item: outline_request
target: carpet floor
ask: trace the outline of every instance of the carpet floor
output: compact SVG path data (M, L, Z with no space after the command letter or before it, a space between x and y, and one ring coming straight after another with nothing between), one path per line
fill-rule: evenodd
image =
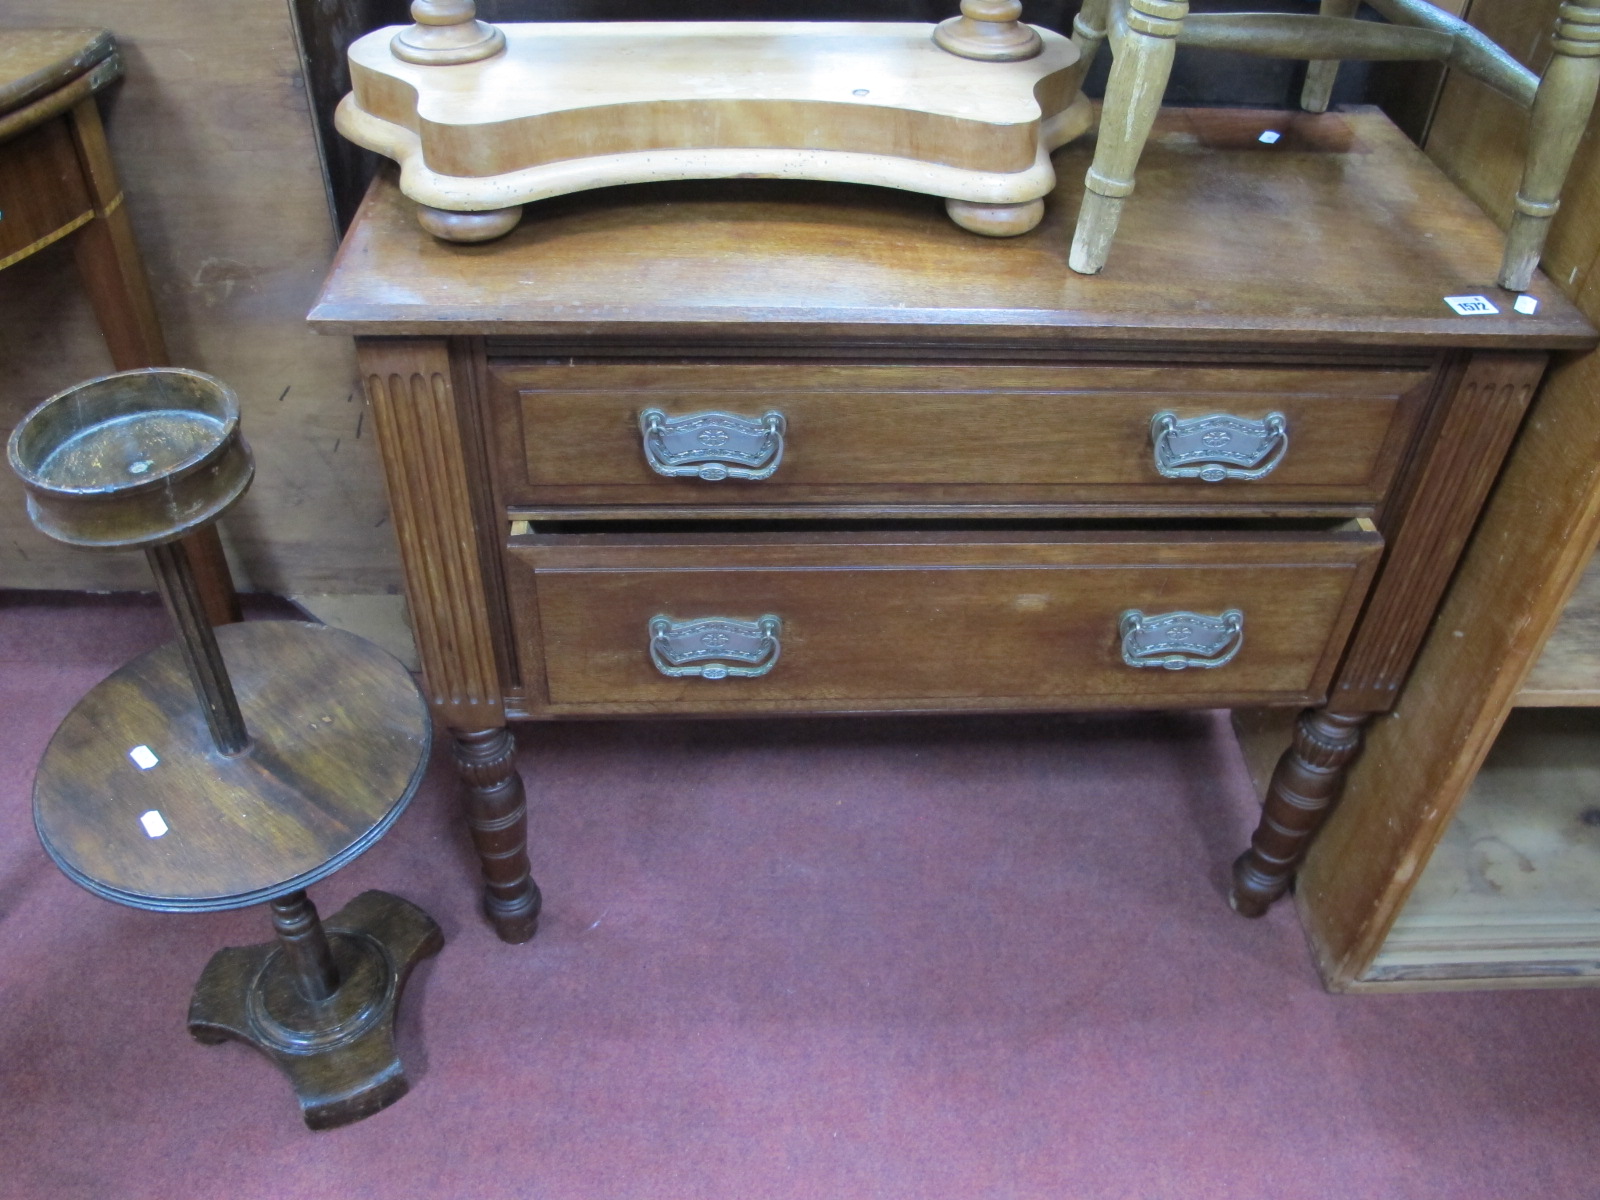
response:
M475 869L443 752L408 812L377 847L311 892L325 915L368 887L392 890L430 911L448 944L411 979L399 1033L414 1090L394 1107L342 1131L306 1132L284 1079L248 1047L194 1044L182 1024L191 988L213 950L268 939L266 910L172 916L118 908L71 885L40 851L29 818L31 773L59 719L105 673L167 635L164 615L151 600L0 594L0 1197L63 1200L466 1198L473 1200L1301 1200L1600 1196L1600 994L1576 990L1337 998L1321 991L1290 905L1250 923L1225 908L1225 871L1253 823L1250 787L1223 714L548 724L519 731L536 873L547 900L539 937L522 948L499 944L477 913Z

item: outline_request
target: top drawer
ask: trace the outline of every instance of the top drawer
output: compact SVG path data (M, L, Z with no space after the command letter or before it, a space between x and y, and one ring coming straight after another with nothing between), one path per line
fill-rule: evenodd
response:
M1432 373L1424 370L1101 366L718 364L600 364L579 362L494 365L491 380L501 494L507 505L997 504L1370 505L1380 501L1415 426ZM728 450L746 449L745 468L759 474L771 465L781 435L781 460L766 478L699 479L693 471L740 463ZM676 418L717 412L746 420L678 424ZM660 466L689 470L689 477L667 477L651 467L649 441ZM640 416L654 411L662 433L647 437ZM1198 427L1187 423L1210 415L1238 418ZM1157 467L1162 452L1172 476ZM684 455L698 441L704 453Z

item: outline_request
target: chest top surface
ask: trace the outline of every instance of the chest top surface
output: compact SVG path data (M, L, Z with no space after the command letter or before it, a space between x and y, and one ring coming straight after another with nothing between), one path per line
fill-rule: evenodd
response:
M1513 295L1494 285L1502 248L1501 231L1375 109L1324 115L1238 110L1168 110L1157 124L1108 269L1093 278L1070 271L1066 253L1092 146L1082 141L1055 154L1059 184L1042 226L1019 239L987 240L951 226L935 198L864 187L767 181L639 185L584 193L531 205L520 227L500 241L477 246L441 243L423 233L390 174L375 180L309 318L324 332L371 336L478 335L602 340L629 337L903 343L936 341L1107 348L1126 342L1328 348L1366 346L1579 349L1594 345L1595 330L1543 275L1535 276L1536 315L1514 313ZM1457 316L1444 297L1487 296L1498 315ZM1271 145L1258 140L1267 129L1282 135Z

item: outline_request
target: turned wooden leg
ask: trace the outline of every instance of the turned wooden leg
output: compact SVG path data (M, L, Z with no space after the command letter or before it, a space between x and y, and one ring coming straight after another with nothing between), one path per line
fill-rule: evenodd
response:
M1105 41L1107 33L1107 17L1110 0L1085 0L1072 23L1072 41L1079 53L1079 59L1067 71L1069 93L1081 90L1083 81Z
M934 40L940 47L957 56L983 61L1017 61L1035 57L1043 51L1043 41L1037 31L1021 22L1022 6L1019 0L961 0L961 15L943 22L935 28Z
M514 944L528 941L535 935L542 897L531 876L527 850L527 824L524 786L516 767L516 746L509 730L503 727L454 734L454 760L466 787L467 820L486 880L484 909L501 940Z
M289 968L288 976L304 999L314 1003L325 1001L338 990L340 975L330 944L315 907L303 889L270 902L271 913L281 952Z
M1308 112L1321 113L1327 111L1341 62L1336 59L1316 59L1308 62L1301 98L1301 107ZM1319 12L1321 16L1346 19L1354 18L1362 0L1320 0Z
M1248 850L1235 861L1230 904L1236 912L1248 917L1260 917L1284 893L1312 838L1343 788L1346 772L1360 748L1362 728L1370 714L1307 710L1298 720L1293 741L1278 763L1265 797L1263 813Z
M1530 286L1569 169L1593 109L1600 80L1600 0L1579 0L1562 4L1552 44L1553 54L1536 94L1531 115L1528 154L1514 209L1499 280L1503 288L1522 292Z
M1136 167L1160 106L1170 73L1177 39L1189 7L1187 0L1129 0L1125 34L1113 44L1114 56L1104 101L1095 156L1086 178L1086 189L1069 258L1069 266L1079 273L1094 274L1104 267L1126 197L1133 192Z
M414 0L409 9L416 24L397 34L391 41L391 52L403 61L427 65L448 65L479 61L499 53L505 46L505 35L492 25L476 20L475 0Z

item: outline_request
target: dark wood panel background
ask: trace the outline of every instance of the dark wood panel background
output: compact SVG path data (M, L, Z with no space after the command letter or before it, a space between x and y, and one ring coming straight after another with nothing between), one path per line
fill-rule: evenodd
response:
M329 193L330 206L340 230L347 226L378 158L346 142L333 128L333 109L350 87L345 51L352 40L375 28L409 21L407 0L291 0ZM767 0L756 6L747 0L479 0L479 14L496 22L664 20L831 20L938 21L957 12L959 0ZM1295 107L1304 70L1303 63L1209 51L1186 50L1178 55L1167 100L1173 104ZM1363 64L1349 64L1341 75L1334 103L1381 102L1400 115L1416 90L1415 68L1402 80ZM1081 0L1024 0L1024 20L1067 33ZM1237 10L1305 12L1304 0L1195 0L1194 12ZM1103 87L1108 55L1104 52L1086 82L1086 91L1097 98ZM1420 135L1420 113L1400 121L1414 137Z

